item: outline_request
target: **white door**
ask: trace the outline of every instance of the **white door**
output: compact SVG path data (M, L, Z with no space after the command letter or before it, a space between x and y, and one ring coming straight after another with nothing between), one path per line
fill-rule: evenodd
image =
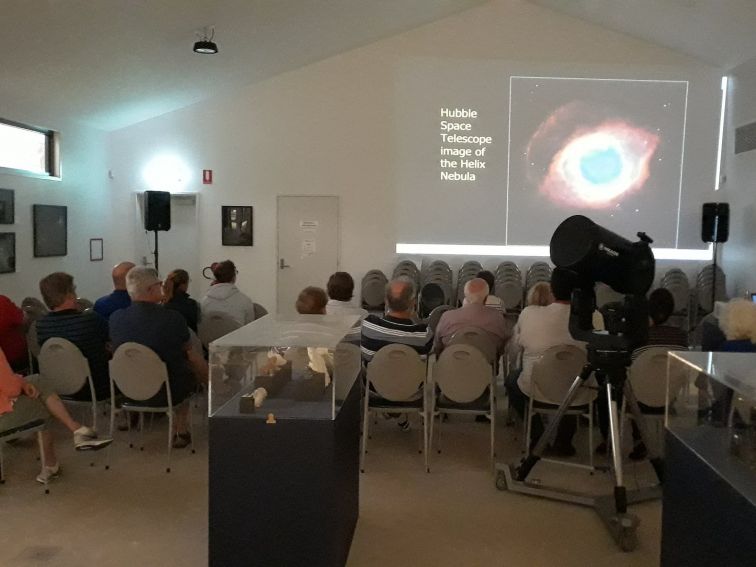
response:
M339 251L339 230L338 197L316 196L279 196L277 210L278 233L277 306L278 313L294 313L296 299L300 291L307 286L316 286L324 288L330 275L338 269Z

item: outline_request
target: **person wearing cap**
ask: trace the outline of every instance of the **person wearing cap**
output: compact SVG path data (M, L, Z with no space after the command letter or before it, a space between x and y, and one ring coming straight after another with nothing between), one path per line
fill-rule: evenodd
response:
M166 364L175 414L175 435L173 444L174 448L183 448L190 444L191 440L188 430L189 397L196 387L198 379L207 382L207 363L192 350L188 325L182 315L161 305L163 298L162 283L154 269L136 266L126 274L126 286L132 301L130 306L114 313L110 319L110 338L114 351L125 342L134 342L146 346L155 352ZM167 402L165 390L140 405L166 406Z
M210 265L215 279L200 303L203 317L210 313L223 313L231 317L241 326L245 325L255 320L254 302L238 289L235 284L238 271L231 259Z

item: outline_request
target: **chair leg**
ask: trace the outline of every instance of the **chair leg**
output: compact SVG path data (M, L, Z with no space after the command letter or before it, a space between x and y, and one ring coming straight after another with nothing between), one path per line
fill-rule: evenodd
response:
M594 429L593 424L593 402L589 406L588 422L589 422L588 440L589 446L589 464L592 470L594 467L594 446L593 433Z
M3 449L4 441L0 441L0 484L5 484L4 469L4 462Z
M168 433L167 437L168 439L168 458L166 470L166 474L171 472L171 458L172 452L173 430L173 413L172 408L168 412Z
M191 454L196 454L196 451L194 442L193 419L191 405L191 400L188 401L189 409L189 413L188 417L189 421L190 443Z
M42 467L42 471L45 471L46 467L46 462L45 457L43 437L43 432L38 430L37 437L40 454L40 459ZM48 480L45 476L45 480L43 484L45 494L49 494Z
M490 448L491 466L493 467L495 463L495 459L496 455L495 450L495 431L496 409L496 402L495 397L493 393L493 385L490 396Z
M527 457L530 455L531 436L532 432L533 407L532 398L528 406L528 414L524 424L526 431L524 441L525 447L524 451Z
M144 451L144 431L145 427L144 418L144 412L139 412L139 439L140 451Z
M367 442L369 435L369 385L367 385L364 392L363 415L363 430L360 463L360 470L363 474L365 470L365 459L367 451Z
M92 414L92 427L96 432L97 430L97 404L96 399L92 399L92 409L91 407Z
M433 450L433 440L435 423L435 405L436 401L435 392L435 386L430 386L433 388L430 395L430 410L428 416L429 426L428 441L426 450L427 460L426 466L429 473L430 468L430 454Z

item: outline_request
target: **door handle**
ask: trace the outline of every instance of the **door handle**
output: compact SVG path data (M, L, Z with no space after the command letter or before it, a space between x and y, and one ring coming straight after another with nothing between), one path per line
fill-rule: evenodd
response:
M290 265L286 264L284 259L282 257L279 262L279 265L280 269L283 269L291 267Z

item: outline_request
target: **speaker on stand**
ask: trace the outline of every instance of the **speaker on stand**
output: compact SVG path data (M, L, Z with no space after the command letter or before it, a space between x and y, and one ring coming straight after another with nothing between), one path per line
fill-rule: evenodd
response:
M150 231L154 231L155 237L155 247L153 252L155 263L155 269L159 274L159 260L158 231L168 231L171 227L171 208L170 193L162 191L144 191L144 218L145 230Z
M716 295L717 273L718 244L727 242L729 235L729 203L704 203L702 210L702 240L707 243L713 243L713 272L712 283L711 306L713 312Z

